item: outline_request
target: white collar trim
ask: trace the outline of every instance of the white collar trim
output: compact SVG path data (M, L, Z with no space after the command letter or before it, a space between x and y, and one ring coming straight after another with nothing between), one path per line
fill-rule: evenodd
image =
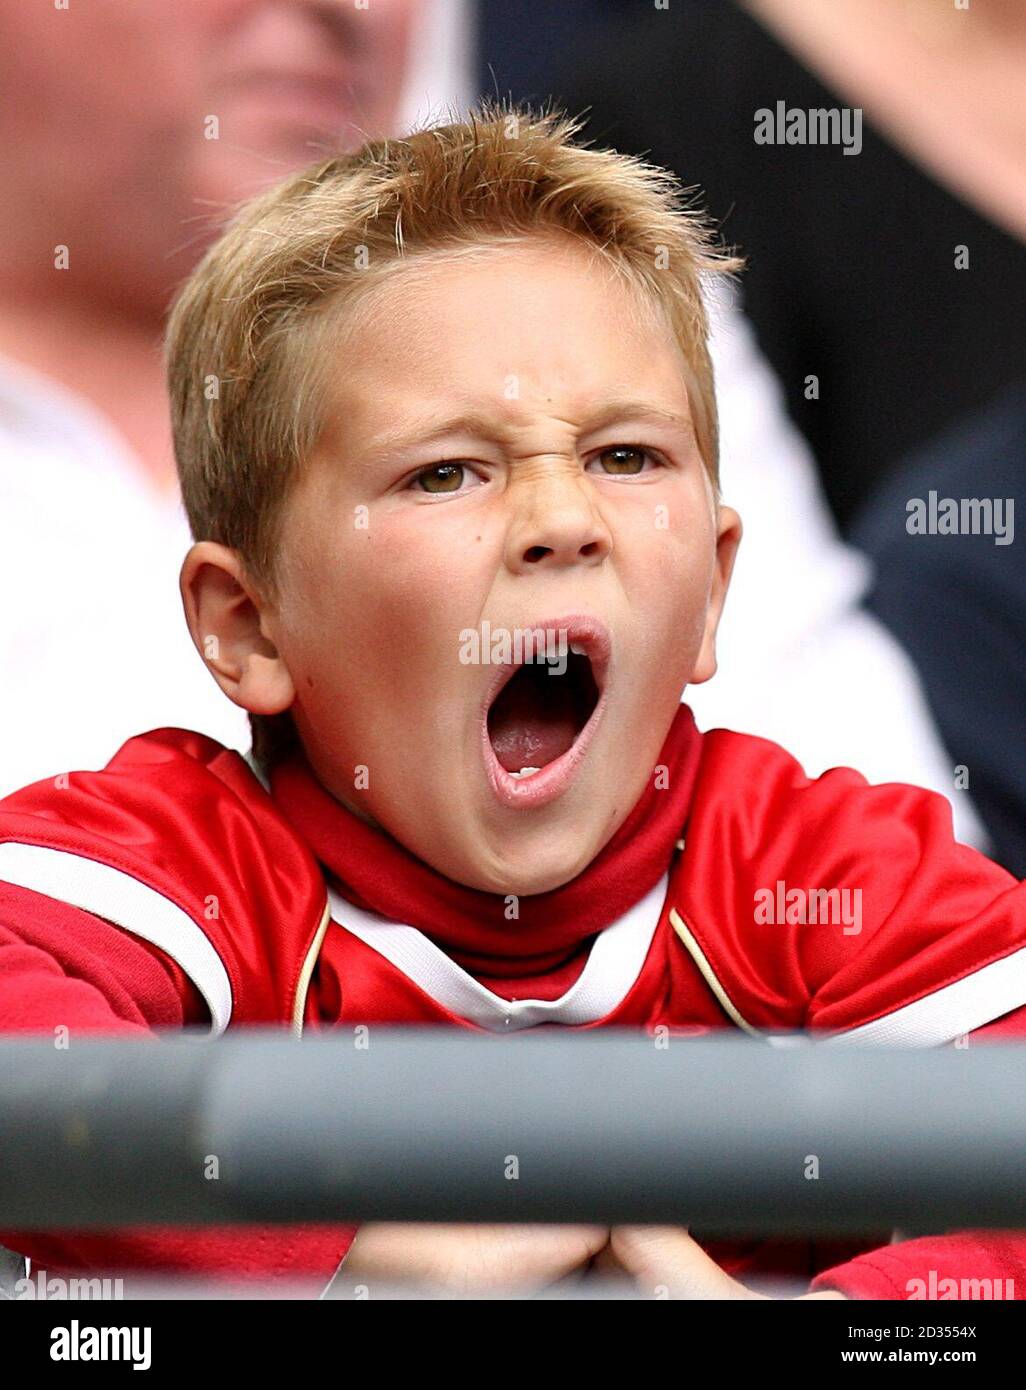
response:
M408 925L395 923L354 906L329 885L328 893L332 920L371 947L451 1013L494 1032L511 1032L547 1023L577 1026L594 1022L611 1012L625 999L640 974L664 909L669 877L668 873L629 911L597 935L581 975L564 995L553 1001L531 999L507 1000L487 989L448 956L420 930Z

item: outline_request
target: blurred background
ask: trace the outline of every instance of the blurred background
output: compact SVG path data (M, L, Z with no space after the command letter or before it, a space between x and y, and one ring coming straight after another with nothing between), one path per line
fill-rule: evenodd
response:
M722 629L720 674L687 696L703 728L722 724L778 740L814 774L847 763L873 779L927 784L949 798L958 835L1026 876L1026 567L1017 523L1026 519L1026 5L1012 0L671 0L370 0L181 0L169 7L105 0L67 7L0 0L0 69L7 98L0 113L0 596L0 793L71 768L100 767L131 734L166 724L194 727L245 751L248 722L218 691L189 642L176 581L189 536L177 498L159 347L165 313L176 288L237 203L332 149L431 123L487 94L587 114L581 137L669 166L708 205L724 237L749 263L736 289L710 303L721 418L723 498L741 511L746 532Z

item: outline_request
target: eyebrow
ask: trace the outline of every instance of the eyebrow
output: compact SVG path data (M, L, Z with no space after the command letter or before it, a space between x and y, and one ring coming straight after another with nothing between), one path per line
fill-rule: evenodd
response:
M368 458L379 458L404 449L428 445L446 436L454 434L470 434L501 438L509 432L487 413L470 410L442 420L428 420L421 426L416 425L389 430L377 434L365 453ZM690 416L649 401L626 398L607 399L601 408L584 420L581 432L586 433L600 429L618 420L634 420L670 427L694 435L694 425Z

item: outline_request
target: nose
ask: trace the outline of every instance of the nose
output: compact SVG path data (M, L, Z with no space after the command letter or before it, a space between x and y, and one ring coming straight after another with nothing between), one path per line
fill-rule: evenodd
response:
M507 565L512 571L523 572L540 566L557 567L600 564L612 552L612 536L597 506L586 478L579 475L568 477L556 472L540 477L536 475L511 490L514 515L507 535Z

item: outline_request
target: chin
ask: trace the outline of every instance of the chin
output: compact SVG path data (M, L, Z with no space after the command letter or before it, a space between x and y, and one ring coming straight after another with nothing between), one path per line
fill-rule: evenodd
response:
M569 844L554 843L552 833L546 834L542 846L526 845L517 853L507 845L500 859L487 865L468 865L466 873L460 879L468 886L503 895L530 896L552 891L569 882L584 870L599 851L600 845L592 843L592 836L586 844L578 827L567 837Z
M590 858L582 864L565 865L554 867L548 872L540 872L535 868L525 870L523 875L509 891L518 896L530 896L542 894L560 888L576 877L587 865Z

